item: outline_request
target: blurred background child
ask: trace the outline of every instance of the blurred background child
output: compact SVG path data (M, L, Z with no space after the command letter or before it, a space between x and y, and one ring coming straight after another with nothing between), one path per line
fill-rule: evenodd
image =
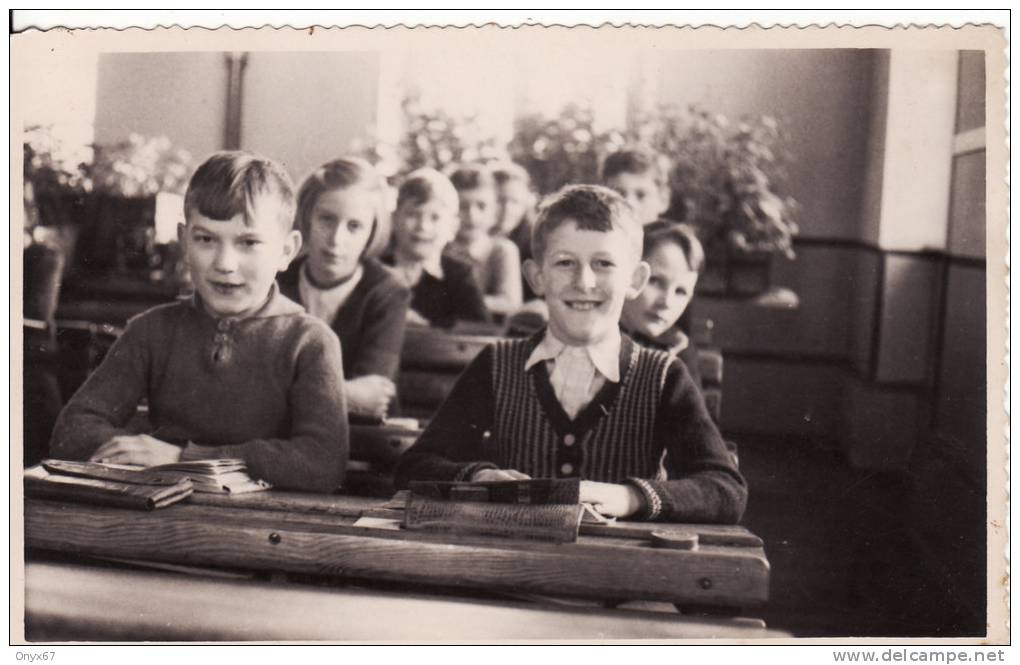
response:
M522 262L532 257L531 244L531 234L536 212L537 197L533 190L529 173L521 166L513 162L501 161L490 165L496 185L497 203L497 224L494 233L509 238L517 247ZM526 280L522 278L523 299L527 301L537 298Z
M298 194L295 228L303 234L305 254L278 278L282 293L304 305L308 312L329 324L340 339L348 407L352 414L377 418L384 417L396 393L396 381L411 291L376 259L390 239L390 219L383 209L381 179L369 163L358 158L339 158L318 168L305 179Z
M619 151L608 155L603 162L601 173L601 182L618 193L631 204L641 223L647 225L659 219L669 207L671 194L669 183L669 163L665 157L651 150L643 148L633 148Z
M517 246L509 239L501 235L494 235L499 220L496 182L491 171L483 165L473 164L459 166L451 175L451 181L458 193L460 225L451 249L452 253L470 262L474 270L475 277L483 291L485 304L489 312L501 318L516 310L522 303L521 257Z
M475 278L470 264L443 251L456 234L459 205L457 192L448 178L434 169L424 168L410 173L399 188L394 216L394 240L392 253L386 260L411 290L412 298L406 321L413 324L450 328L458 321L489 321L491 317L485 305L482 292Z
M651 268L649 282L638 296L624 304L621 320L623 329L642 345L667 351L683 361L699 389L701 382L696 350L692 341L677 323L691 302L700 271L704 263L704 252L700 243L691 229L686 225L665 221L659 221L646 226L643 243L643 259Z

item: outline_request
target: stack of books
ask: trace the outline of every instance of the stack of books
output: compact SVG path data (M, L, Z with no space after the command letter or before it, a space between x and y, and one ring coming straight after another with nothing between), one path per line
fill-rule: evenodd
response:
M267 483L251 478L242 459L199 460L147 467L47 459L25 471L25 495L41 498L78 501L150 510L174 504L197 492L236 494L265 490L271 488Z

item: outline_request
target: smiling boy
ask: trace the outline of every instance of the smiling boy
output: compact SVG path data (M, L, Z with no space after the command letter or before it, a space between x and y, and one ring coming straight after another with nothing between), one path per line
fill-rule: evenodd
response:
M638 296L648 279L649 266L640 260L643 231L631 208L618 194L597 185L567 187L544 204L533 234L534 259L525 263L525 273L536 293L543 297L549 309L549 327L527 340L504 340L484 350L468 367L417 443L403 455L397 470L398 487L417 479L473 481L543 477L581 477L581 499L611 515L653 520L730 523L739 520L746 503L746 487L704 405L703 398L682 364L661 351L641 348L620 332L619 323L624 302Z
M295 200L289 176L271 160L240 152L222 152L209 157L193 174L185 199L186 224L179 227L179 238L196 291L190 300L156 307L132 319L105 359L64 408L54 430L51 447L56 457L148 466L184 460L227 457L244 459L251 474L280 488L324 492L335 491L342 479L348 451L348 433L339 342L326 324L304 313L303 308L280 294L274 282L278 271L284 270L300 248L301 234L291 230ZM152 430L144 435L126 429L142 399L147 399Z

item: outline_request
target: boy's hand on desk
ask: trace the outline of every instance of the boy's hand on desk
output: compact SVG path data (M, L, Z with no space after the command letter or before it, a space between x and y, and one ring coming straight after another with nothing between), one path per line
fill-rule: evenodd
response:
M390 403L396 393L396 387L390 379L376 375L370 375L348 380L344 384L349 408L352 413L380 418L385 417Z
M645 501L637 489L627 485L597 482L593 481L580 481L580 502L593 504L594 508L604 515L619 517L626 517L638 512Z
M492 469L483 469L476 472L471 478L471 482L487 482L513 480L527 480L531 477L516 470Z
M113 437L99 448L91 457L90 461L105 463L138 465L149 466L174 463L180 460L182 449L178 446L161 441L149 435L141 434L139 435L121 435Z

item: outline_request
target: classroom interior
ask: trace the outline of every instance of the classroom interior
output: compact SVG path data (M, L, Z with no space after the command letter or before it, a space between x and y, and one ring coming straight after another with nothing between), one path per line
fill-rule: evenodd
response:
M659 50L621 56L602 69L577 55L546 63L504 52L474 59L457 53L417 54L381 52L185 52L107 53L39 75L49 83L30 98L28 124L59 128L65 143L117 144L134 136L164 138L199 161L211 151L234 146L280 159L297 182L316 165L382 138L400 138L407 94L456 118L476 114L479 127L504 145L513 138L514 120L526 111L553 116L569 103L590 104L599 126L623 125L641 109L661 103L699 107L735 120L746 115L776 117L788 155L784 191L799 202L793 259L774 255L768 265L768 289L756 296L719 292L698 293L692 312L709 345L721 354L719 427L737 445L751 497L742 524L763 539L771 570L769 602L757 612L771 627L798 636L974 636L986 628L986 302L985 53L980 51L809 49L801 50ZM62 393L84 376L107 337L130 316L179 295L154 265L137 267L138 248L118 233L129 225L160 225L150 208L119 207L117 223L79 224L63 235L41 228L26 231L25 317L63 325ZM45 441L52 414L32 398L32 355L26 351L26 440ZM57 273L28 261L33 246L52 235L70 252ZM144 251L165 261L170 253L164 239L149 232ZM62 82L95 90L70 104L59 98ZM487 76L485 67L505 67L517 57L517 78ZM90 251L102 269L76 272Z

